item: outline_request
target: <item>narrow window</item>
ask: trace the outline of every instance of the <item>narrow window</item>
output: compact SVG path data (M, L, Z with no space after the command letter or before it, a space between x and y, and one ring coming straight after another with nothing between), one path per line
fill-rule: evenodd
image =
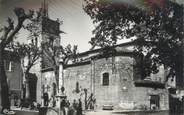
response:
M9 64L9 71L14 71L15 64L14 66L15 63L12 61L10 61Z
M76 93L79 93L80 91L79 86L79 82L76 82Z
M5 64L5 69L8 71L13 71L14 66L12 61L7 61L6 59Z
M9 65L8 71L12 71L12 62L10 60Z
M103 73L102 84L104 86L108 86L109 84L109 73Z
M10 61L6 60L4 62L5 71L6 69L8 72L9 68L9 62Z

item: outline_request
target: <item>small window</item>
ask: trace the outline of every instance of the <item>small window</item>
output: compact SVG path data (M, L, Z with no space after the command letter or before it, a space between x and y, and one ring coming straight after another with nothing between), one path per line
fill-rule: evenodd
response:
M104 86L108 86L109 84L109 73L103 73L102 84Z

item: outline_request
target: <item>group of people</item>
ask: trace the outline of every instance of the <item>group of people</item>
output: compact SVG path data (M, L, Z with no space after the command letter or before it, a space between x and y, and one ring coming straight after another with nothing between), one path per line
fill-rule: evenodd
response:
M72 104L70 104L69 100L63 99L61 102L60 107L62 108L60 108L63 114L64 115L82 115L82 104L81 99L78 99L78 101L74 99Z

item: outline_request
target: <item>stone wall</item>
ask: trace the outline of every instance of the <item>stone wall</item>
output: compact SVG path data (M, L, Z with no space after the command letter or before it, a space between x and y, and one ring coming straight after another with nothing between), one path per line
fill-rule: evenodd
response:
M147 109L150 109L150 96L153 95L158 95L160 99L160 109L163 110L167 110L169 109L168 104L168 93L166 89L155 89L151 88L139 87L134 87L133 90L132 95L135 95L133 96L133 100L135 103L135 107L146 106Z
M56 81L54 71L46 71L48 72L43 72L42 75L42 81L41 85L42 89L40 92L44 93L48 93L49 99L50 100L52 100L52 96L54 96L54 91L53 84L56 84ZM52 106L52 101L50 101L49 106Z
M11 59L11 62L12 70L10 71L6 69L5 68L7 77L9 87L10 93L15 93L19 95L19 98L21 98L20 95L21 95L22 85L22 75L23 75L20 63L19 61L12 61ZM1 94L0 96L0 107L1 105ZM1 93L1 88L0 90L0 95Z
M97 108L102 109L103 105L112 105L115 107L117 107L117 102L118 104L122 97L124 101L129 99L125 99L131 96L129 94L130 92L126 90L129 89L132 87L129 82L132 82L133 76L133 71L132 73L133 68L132 63L132 58L124 56L125 57L119 56L116 57L110 58L106 58L95 60L94 67L95 65L95 77L94 75L95 81L95 95L97 102ZM109 81L110 81L108 86L103 86L102 83L102 74L106 72L109 73ZM126 93L122 93L123 87Z
M67 98L70 102L71 104L75 98L75 100L78 100L80 97L83 104L83 108L84 106L84 97L85 97L84 93L84 89L87 89L87 97L89 97L91 93L91 84L92 86L91 79L91 64L86 64L88 65L84 65L73 67L68 68L64 70L64 82L65 92L67 96ZM78 86L79 91L76 91L76 89ZM77 83L78 81L78 85L77 87Z
M150 109L150 95L154 95L151 93L154 93L155 95L159 95L160 99L160 109L165 110L169 109L168 108L168 94L166 90L164 89L157 89L142 87L135 87L134 82L134 77L137 75L134 75L133 65L134 60L132 57L128 56L116 56L114 57L95 59L91 60L91 63L89 64L80 65L76 66L71 66L67 68L64 69L64 86L69 100L71 101L75 99L81 98L83 103L84 103L84 92L82 91L84 88L88 89L88 94L93 93L95 98L96 98L96 105L97 109L103 109L104 104L105 105L111 105L116 109L143 109L138 107L143 106L144 106L148 109ZM109 73L109 85L105 86L102 83L102 79L103 73ZM79 83L80 91L79 93L76 93L75 88L76 90L76 85L77 81Z
M20 91L22 86L21 87L22 83L22 75L23 75L20 63L18 62L12 62L13 67L12 70L13 71L10 71L6 70L7 80L8 78L8 83L10 87L10 90L13 90Z

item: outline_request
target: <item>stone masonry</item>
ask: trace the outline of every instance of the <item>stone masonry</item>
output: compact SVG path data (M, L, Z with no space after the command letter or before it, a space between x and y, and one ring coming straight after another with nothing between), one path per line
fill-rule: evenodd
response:
M139 76L134 74L134 65L135 60L132 54L121 53L120 55L109 56L103 57L104 56L93 58L95 56L91 54L95 54L100 51L94 51L85 55L91 57L90 60L77 63L68 65L64 69L64 86L66 90L66 94L71 103L73 100L81 98L84 106L85 98L84 89L87 89L87 96L88 98L92 92L96 100L95 105L96 109L102 109L106 106L113 106L113 109L117 110L122 109L151 109L150 101L152 96L158 96L159 100L159 109L164 110L168 110L168 93L165 88L157 87L147 86L135 86L135 82L134 77ZM149 79L150 83L154 84L156 82L162 83L164 78L163 70L156 75L152 75ZM103 83L103 74L108 72L109 76L109 84L104 86ZM78 92L76 91L77 87L80 88ZM141 81L147 82L147 80L143 80Z

